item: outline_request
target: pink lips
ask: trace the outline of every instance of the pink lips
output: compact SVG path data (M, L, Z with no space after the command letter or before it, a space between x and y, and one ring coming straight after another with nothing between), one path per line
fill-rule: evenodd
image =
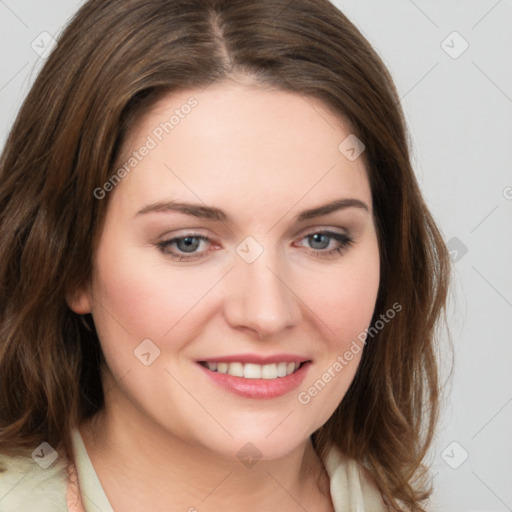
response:
M233 362L250 363L262 365L283 362L291 362L302 363L298 369L293 373L287 376L273 379L251 379L229 375L210 370L198 362L198 367L214 382L221 387L235 394L247 398L266 399L275 398L287 394L301 385L312 363L307 358L295 355L282 354L266 357L257 355L245 354L246 355L224 356L216 358L204 359L200 362L224 362L228 363Z

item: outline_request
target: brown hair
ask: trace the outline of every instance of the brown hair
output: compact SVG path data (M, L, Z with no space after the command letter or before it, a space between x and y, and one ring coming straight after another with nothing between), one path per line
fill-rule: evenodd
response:
M87 283L91 276L93 253L109 199L97 200L92 192L108 181L129 127L159 94L235 77L249 77L256 82L321 100L336 114L349 122L353 132L366 145L364 156L372 192L381 258L381 281L372 324L396 302L404 309L368 342L353 384L332 417L312 437L317 449L322 452L331 441L369 468L390 510L423 511L422 501L428 496L422 462L433 435L438 407L438 379L435 351L435 327L445 304L449 271L447 252L438 230L424 202L411 167L406 129L396 90L384 64L355 26L327 0L143 0L91 0L84 5L67 27L24 102L10 134L0 164L0 453L21 454L45 441L72 457L70 430L103 407L104 399L99 370L103 362L98 336L67 306L66 297Z

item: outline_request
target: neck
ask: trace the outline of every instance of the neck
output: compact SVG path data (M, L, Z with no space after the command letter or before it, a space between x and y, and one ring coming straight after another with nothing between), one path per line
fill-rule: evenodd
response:
M79 428L92 463L105 492L115 510L135 510L150 509L155 512L169 510L169 503L176 510L203 512L221 510L226 512L241 510L248 512L266 510L302 510L332 511L329 490L329 478L309 438L285 456L278 459L257 461L254 465L244 464L240 461L221 457L205 447L174 436L170 433L139 417L136 421L117 414L109 414L104 410Z

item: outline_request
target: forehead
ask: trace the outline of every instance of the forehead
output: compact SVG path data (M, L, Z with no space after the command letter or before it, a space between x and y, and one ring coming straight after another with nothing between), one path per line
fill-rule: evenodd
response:
M205 90L193 89L172 93L162 98L141 116L128 135L117 167L128 164L130 158L133 166L115 190L116 201L134 209L147 203L167 199L193 200L211 204L229 201L233 207L246 212L249 206L261 209L290 208L300 200L303 205L343 197L357 197L371 204L371 196L363 159L348 160L337 147L351 133L349 125L339 116L335 115L318 100L289 92L225 82L209 85Z

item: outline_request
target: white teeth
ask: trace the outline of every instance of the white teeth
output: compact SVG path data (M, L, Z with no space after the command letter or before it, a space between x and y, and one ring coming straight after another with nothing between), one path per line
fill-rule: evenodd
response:
M218 363L217 368L217 372L225 374L228 373L229 365L228 363Z
M250 379L261 378L261 365L253 364L248 363L244 365L243 373L245 378Z
M277 363L277 376L279 377L283 377L287 375L287 362Z
M244 377L244 365L241 363L236 362L234 363L229 364L228 371L229 374L235 376L240 377Z
M277 365L275 364L262 365L261 376L264 379L276 379L278 375L277 374Z
M275 364L268 364L262 365L250 363L244 364L240 362L225 363L221 362L209 362L205 364L209 369L209 370L238 377L243 377L247 379L264 379L271 380L287 376L295 372L299 367L301 363L286 362L282 362Z

